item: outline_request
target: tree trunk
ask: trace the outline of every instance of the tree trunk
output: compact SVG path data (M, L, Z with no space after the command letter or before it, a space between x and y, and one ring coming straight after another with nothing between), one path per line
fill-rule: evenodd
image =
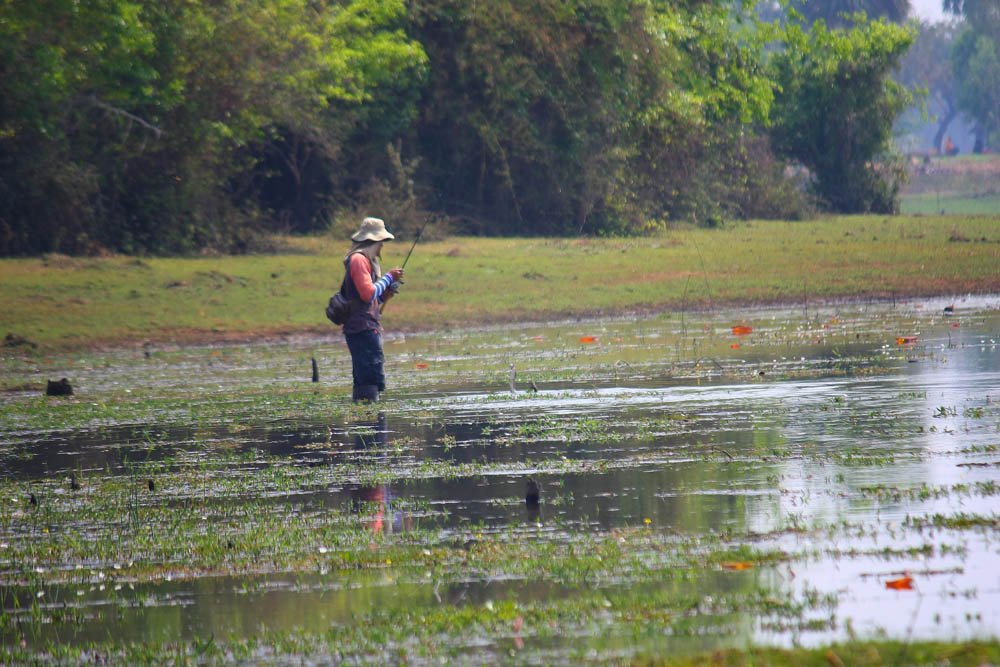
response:
M943 154L942 147L942 143L948 127L957 114L958 113L954 106L949 105L947 113L941 120L934 138L934 148L939 155Z

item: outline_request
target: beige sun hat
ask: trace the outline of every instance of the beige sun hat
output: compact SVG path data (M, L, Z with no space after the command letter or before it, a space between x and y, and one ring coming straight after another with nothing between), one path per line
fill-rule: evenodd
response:
M382 219L372 217L368 217L363 220L359 229L351 238L354 242L369 241L381 241L394 239L394 235L388 232Z

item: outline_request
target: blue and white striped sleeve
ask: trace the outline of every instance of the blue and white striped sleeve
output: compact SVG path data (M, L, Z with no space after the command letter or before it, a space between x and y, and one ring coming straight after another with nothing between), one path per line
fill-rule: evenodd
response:
M380 302L384 302L383 295L393 281L392 275L387 273L380 278L380 279L373 283L374 293L372 300L377 300Z

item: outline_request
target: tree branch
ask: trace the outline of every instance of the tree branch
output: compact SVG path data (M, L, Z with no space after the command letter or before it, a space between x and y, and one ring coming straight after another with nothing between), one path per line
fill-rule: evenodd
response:
M90 94L87 99L92 105L106 110L118 115L125 117L139 124L154 133L158 139L165 133L162 129L153 125L141 118L123 109L111 105L101 100L94 94Z

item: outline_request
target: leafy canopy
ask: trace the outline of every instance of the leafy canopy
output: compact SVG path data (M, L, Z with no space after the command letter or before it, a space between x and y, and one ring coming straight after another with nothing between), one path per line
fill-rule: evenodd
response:
M802 163L814 173L816 193L835 210L845 212L894 212L898 185L887 163L875 164L889 155L893 120L912 100L909 91L889 77L915 36L913 30L882 21L861 22L854 28L831 30L820 20L807 31L794 24L787 29L784 49L772 58L775 79L780 88L773 107L771 136L777 149Z

